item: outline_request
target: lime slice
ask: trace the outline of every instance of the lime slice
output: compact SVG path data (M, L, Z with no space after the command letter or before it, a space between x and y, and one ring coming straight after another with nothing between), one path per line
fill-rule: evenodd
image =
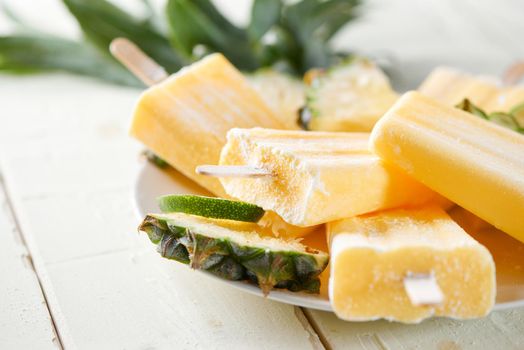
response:
M218 198L192 195L166 195L158 198L159 206L163 213L180 212L209 218L224 219L248 222L256 222L264 215L265 211L260 207L249 203Z

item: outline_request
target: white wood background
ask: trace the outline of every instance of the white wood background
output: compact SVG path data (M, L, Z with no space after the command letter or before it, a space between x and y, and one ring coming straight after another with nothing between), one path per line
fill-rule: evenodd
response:
M132 210L131 193L141 147L126 136L126 126L139 91L107 85L94 80L61 74L15 77L0 74L0 349L45 349L49 348L112 349L214 348L243 349L275 348L304 349L340 348L355 349L524 349L524 309L495 312L485 319L465 322L434 318L415 327L386 322L351 323L340 321L333 314L298 308L249 295L189 270L184 266L160 259L145 238L135 234L138 223ZM395 82L399 89L414 87L432 67L438 64L450 64L475 72L498 74L513 60L524 57L524 1L397 0L393 1L368 1L364 16L337 39L337 44L371 55L389 57L393 63ZM77 32L57 0L19 1L8 1L34 23L52 31L74 36ZM241 23L249 3L237 0L221 0L224 9ZM0 32L8 29L6 22L0 17Z

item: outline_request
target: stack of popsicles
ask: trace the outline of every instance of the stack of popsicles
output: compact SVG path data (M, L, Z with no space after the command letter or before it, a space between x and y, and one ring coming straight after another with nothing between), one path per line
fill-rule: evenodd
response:
M237 71L220 56L212 56L145 92L138 104L131 133L178 169L217 195L224 195L255 204L276 213L288 224L301 227L326 224L330 253L329 299L335 312L341 318L349 320L368 320L382 318L413 323L434 315L462 318L474 318L486 315L494 305L496 290L495 267L489 251L465 232L446 212L453 201L492 225L524 242L524 136L452 107L466 96L490 111L524 101L522 89L501 88L473 77L442 69L433 73L417 92L407 93L381 118L371 133L297 131L285 129ZM216 168L220 180L195 174L194 168L202 164L220 165Z

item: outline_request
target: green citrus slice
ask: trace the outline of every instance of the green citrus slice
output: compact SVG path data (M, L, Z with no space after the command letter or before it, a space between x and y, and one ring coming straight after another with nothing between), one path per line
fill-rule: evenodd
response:
M180 212L210 218L223 219L248 222L257 222L265 213L264 209L256 205L244 202L230 200L219 198L191 195L166 195L158 198L159 207L163 213Z

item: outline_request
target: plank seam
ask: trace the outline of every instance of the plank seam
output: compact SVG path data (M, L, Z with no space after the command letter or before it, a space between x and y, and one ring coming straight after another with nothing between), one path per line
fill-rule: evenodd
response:
M321 329L316 321L313 316L307 308L303 307L296 307L299 308L307 321L318 337L323 347L327 350L332 350L333 348L329 342L326 336L322 333Z
M8 213L11 217L15 226L20 242L24 247L26 251L25 260L26 258L27 263L34 273L35 275L40 289L52 324L52 328L55 338L53 341L60 349L64 349L62 341L48 301L48 298L42 284L41 279L35 267L31 253L17 216L9 193L2 173L0 171L0 190L4 193L7 206Z

